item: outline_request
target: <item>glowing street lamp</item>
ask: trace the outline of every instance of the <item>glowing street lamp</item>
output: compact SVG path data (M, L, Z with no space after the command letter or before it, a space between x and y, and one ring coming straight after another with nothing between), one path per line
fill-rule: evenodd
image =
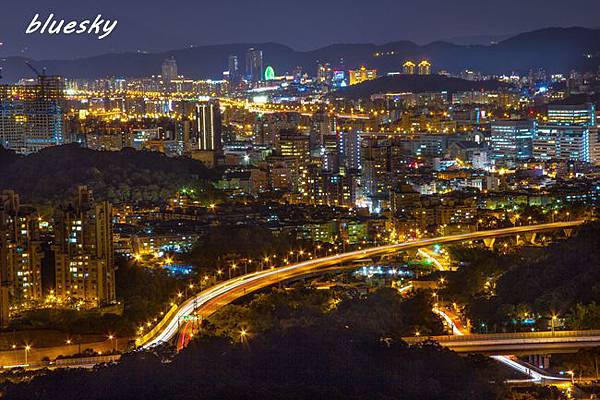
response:
M552 315L551 320L551 329L553 336L555 332L555 324L557 319L558 319L557 315Z
M28 354L31 349L31 346L30 345L26 345L24 349L25 353L25 364L28 365Z
M113 334L109 334L108 337L108 339L112 341L113 352L117 351L116 350L116 338Z

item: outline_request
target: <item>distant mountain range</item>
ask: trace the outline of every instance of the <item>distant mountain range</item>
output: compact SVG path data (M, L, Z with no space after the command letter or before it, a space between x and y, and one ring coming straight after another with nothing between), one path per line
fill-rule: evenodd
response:
M71 78L140 77L159 74L162 61L171 56L176 58L180 73L192 79L220 79L227 66L228 55L238 55L243 68L246 50L251 47L263 49L265 66L272 65L278 74L293 71L296 66L300 66L309 73L315 73L317 62L330 62L334 68L351 69L363 65L385 72L399 71L404 61L427 59L432 62L434 71L442 69L454 72L466 69L471 69L491 74L508 73L515 71L525 72L531 69L542 68L551 73L567 72L572 69L585 70L597 69L600 64L600 29L574 28L549 28L520 34L491 45L460 45L440 41L421 46L409 41L399 41L382 45L366 44L337 44L310 51L297 51L287 46L275 43L249 43L193 47L158 53L121 53L69 60L47 60L35 61L20 57L10 57L0 60L0 65L3 69L4 81L14 81L24 77L34 77L32 72L24 63L29 60L38 68L46 67L49 74L56 74Z

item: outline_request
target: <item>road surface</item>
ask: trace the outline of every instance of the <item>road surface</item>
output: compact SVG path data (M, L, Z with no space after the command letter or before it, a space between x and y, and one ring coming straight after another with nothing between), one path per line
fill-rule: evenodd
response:
M544 231L563 229L573 229L586 221L570 221L535 225L530 225L430 238L382 246L340 254L302 262L287 266L244 275L221 283L200 293L184 302L175 310L167 315L150 334L140 337L136 343L139 347L149 348L161 343L170 341L176 336L182 325L186 325L184 317L197 313L203 318L207 318L222 307L247 294L278 283L327 270L336 265L368 258L375 257L407 250L435 245L476 240ZM187 336L183 335L178 349L186 344Z

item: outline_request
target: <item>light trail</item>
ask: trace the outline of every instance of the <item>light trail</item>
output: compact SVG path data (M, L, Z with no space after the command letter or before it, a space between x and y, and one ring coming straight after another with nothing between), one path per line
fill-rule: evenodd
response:
M563 382L568 380L568 379L551 375L543 374L533 369L528 365L515 359L515 357L511 355L493 355L491 358L531 378L528 381L539 383L545 381L559 381ZM464 332L462 332L452 318L448 314L438 307L434 307L432 311L444 319L452 328L453 335L464 336ZM522 381L513 381L516 382L523 382Z
M584 223L586 221L572 221L545 224L515 227L423 239L350 252L302 262L284 267L249 274L223 282L202 292L180 305L176 312L170 313L158 326L165 326L152 337L145 337L135 342L139 347L149 348L163 342L167 342L174 338L179 330L183 317L197 312L204 318L209 316L223 306L246 294L280 282L321 271L343 263L371 257L384 255L415 248L426 247L434 245L482 239L493 237L509 236L522 233L561 229L571 229Z

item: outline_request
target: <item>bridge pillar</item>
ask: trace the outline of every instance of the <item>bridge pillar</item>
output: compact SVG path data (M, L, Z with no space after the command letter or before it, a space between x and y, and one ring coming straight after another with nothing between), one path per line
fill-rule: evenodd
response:
M493 250L496 239L496 238L491 237L493 238L487 238L483 239L484 244L488 249Z
M528 363L536 367L536 368L547 369L550 367L550 361L551 355L549 354L533 354L528 356Z
M515 238L516 240L516 246L518 246L522 243L521 236L522 235L517 234Z
M418 253L418 250L416 249L409 249L405 251L407 256L407 258L411 259L417 257Z
M544 369L549 369L550 367L550 359L551 355L549 354L543 356L543 363Z
M574 229L565 228L567 229L563 229L564 234L566 238L570 238L572 236L573 230Z
M532 233L525 234L525 240L531 244L535 244L535 241L537 236L536 232L530 232Z

